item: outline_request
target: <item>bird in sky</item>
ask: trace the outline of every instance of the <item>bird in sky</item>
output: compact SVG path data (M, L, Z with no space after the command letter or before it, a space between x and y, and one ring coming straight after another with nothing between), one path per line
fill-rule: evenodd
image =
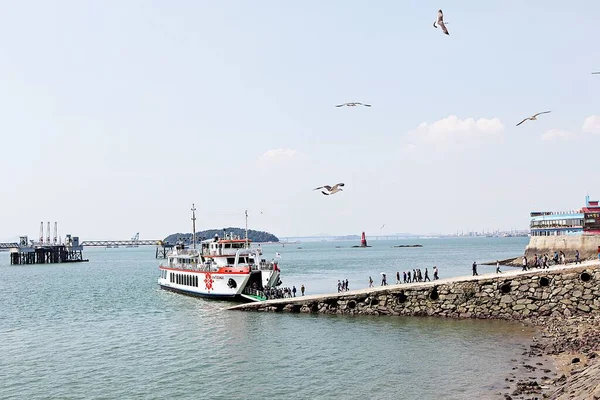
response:
M528 120L537 120L536 116L543 114L549 113L552 111L545 111L532 115L534 116L528 117L524 119L515 126L517 126L521 125L523 123Z
M358 102L347 102L349 103L345 103L334 106L337 107L344 107L342 106L354 107L358 105L361 105L367 107L371 107L371 105L370 104L366 104Z
M442 28L443 33L446 33L444 34L449 35L449 33L447 29L443 20L443 13L441 9L439 11L438 9L437 19L433 24L434 28L437 28L436 23Z
M383 229L385 226L385 222L381 227L380 229Z
M344 186L344 183L339 183L333 186L326 185L312 189L315 190L324 189L327 191L320 191L325 195L331 195L343 190L343 189L340 188Z
M592 72L592 74L600 74L600 72Z

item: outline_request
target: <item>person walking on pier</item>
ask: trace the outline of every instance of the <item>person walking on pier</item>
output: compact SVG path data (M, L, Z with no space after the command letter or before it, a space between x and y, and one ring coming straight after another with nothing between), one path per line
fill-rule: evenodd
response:
M438 270L437 266L434 266L433 268L433 272L434 280L440 279L439 278L438 274Z
M472 265L472 268L473 276L478 276L477 267L477 263L474 261Z
M424 278L424 282L431 281L428 275L428 269L426 266L425 271Z
M581 263L580 256L580 254L578 250L576 250L575 257L575 264L580 263Z
M348 279L346 279L345 282L345 290L347 291L349 290L349 286Z
M527 271L528 267L527 269L527 260L526 256L523 256L522 261L522 266L523 264L522 271Z
M385 286L387 285L386 278L386 274L384 273L382 273L382 281L381 286Z
M564 265L566 264L565 261L565 254L561 249L560 254L560 264Z
M371 276L369 276L369 286L370 288L373 287L373 281Z
M403 271L403 283L406 284L407 282L407 276L406 271Z
M416 282L417 282L417 274L415 269L413 269L413 274L412 279L413 283Z
M296 296L297 288L296 290L295 286L293 286L292 291L293 297L297 297Z
M500 265L499 260L497 260L496 267L496 272L497 274L502 272L500 270Z
M410 270L406 272L407 279L406 281L407 283L411 283L412 282L411 278L411 274Z
M342 290L342 285L340 281L341 280L338 280L337 289L339 294Z
M301 286L301 295L304 296L305 292L305 288L303 284Z
M396 284L400 284L400 274L397 270L396 277Z

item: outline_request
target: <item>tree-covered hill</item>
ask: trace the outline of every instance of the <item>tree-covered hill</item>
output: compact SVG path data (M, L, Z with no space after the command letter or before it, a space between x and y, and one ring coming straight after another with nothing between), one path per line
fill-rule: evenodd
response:
M245 236L245 232L243 228L238 228L230 227L223 229L213 229L201 231L196 233L197 241L201 238L209 239L217 235L221 238L223 238L225 230L229 234L233 233L235 235L244 238ZM279 239L274 235L270 233L262 231L259 231L248 229L248 239L254 242L279 242ZM166 237L163 241L174 244L178 240L182 240L185 242L191 242L192 233L175 233Z

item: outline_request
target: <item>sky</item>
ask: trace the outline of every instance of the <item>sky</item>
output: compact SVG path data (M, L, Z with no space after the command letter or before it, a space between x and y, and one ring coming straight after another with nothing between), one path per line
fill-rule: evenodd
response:
M244 210L248 210L250 228L285 236L415 233L527 229L530 211L575 209L583 205L585 195L600 199L600 75L590 74L600 70L597 17L600 13L599 1L504 1L416 2L343 0L290 2L275 1L26 1L0 2L0 213L0 242L26 235L36 239L41 221L58 221L60 237L68 233L87 239L128 239L139 231L141 239L158 239L175 232L191 232L191 204L197 207L197 230L244 225ZM324 197L315 187L344 181L344 192ZM431 26L441 5L450 36ZM516 127L523 118L547 109L552 112ZM341 102L366 102L373 107L333 107Z

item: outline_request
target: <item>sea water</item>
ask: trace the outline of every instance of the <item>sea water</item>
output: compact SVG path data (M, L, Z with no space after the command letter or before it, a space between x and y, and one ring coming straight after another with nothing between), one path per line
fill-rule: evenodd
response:
M502 382L512 365L510 360L519 356L532 332L515 323L500 321L454 320L440 318L343 316L238 312L224 310L232 303L194 298L160 290L157 285L158 270L153 248L85 249L86 263L10 266L7 253L0 253L0 399L68 398L143 399L186 398L219 399L436 399L499 398ZM506 258L522 253L527 238L476 238L370 242L371 248L355 249L350 242L309 242L298 244L262 245L265 258L271 259L279 251L283 286L305 286L308 294L337 291L337 279L349 279L350 290L367 287L369 278L386 271L389 283L395 280L395 272L410 269L438 266L441 277L471 274L471 263ZM392 248L393 244L423 244L423 248ZM480 274L495 271L495 267L480 266Z

